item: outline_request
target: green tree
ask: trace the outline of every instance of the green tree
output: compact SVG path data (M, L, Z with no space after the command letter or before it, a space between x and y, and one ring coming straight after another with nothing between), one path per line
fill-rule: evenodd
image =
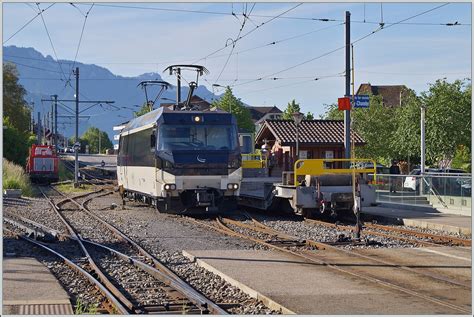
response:
M26 91L18 82L18 73L15 65L10 63L5 63L3 66L3 118L9 118L11 126L17 129L21 133L26 133L30 130L31 108L24 99Z
M408 90L403 93L403 96L401 106L396 108L394 114L396 124L395 125L390 145L397 158L413 162L419 163L421 154L420 149L420 135L421 99L417 96L413 90Z
M360 108L351 110L352 112L352 122L354 130L363 138L367 145L356 148L356 156L361 157L372 158L386 164L395 156L394 152L391 146L391 140L393 136L393 132L396 126L396 119L394 115L395 111L393 108L384 106L382 102L382 97L370 95L370 104L368 109Z
M151 111L151 109L150 105L145 102L142 106L139 111L134 112L134 116L137 117L141 116Z
M24 99L26 91L18 82L18 73L14 64L6 63L3 69L3 124L4 128L3 133L3 156L9 160L14 162L22 166L26 166L26 159L28 155L28 149L30 145L29 139L30 135L29 131L30 127L31 109Z
M337 104L333 104L327 105L328 104L324 105L325 109L326 112L322 115L320 115L320 119L331 120L343 120L344 118L344 112L339 110Z
M28 134L21 132L11 124L10 119L6 117L3 122L3 157L6 159L24 167L26 166L26 160L28 156L29 147L28 142Z
M105 149L111 149L113 146L106 132L102 131L95 127L89 127L84 133L81 137L81 141L87 142L85 143L89 145L89 153L99 153L99 139L100 137L101 149L101 153L105 153Z
M454 168L462 169L466 171L471 172L471 154L468 147L463 145L459 145L455 153L455 155L452 161L451 167Z
M426 106L426 151L427 159L433 162L438 162L443 159L452 159L456 151L460 145L466 146L470 151L471 141L471 102L472 86L469 81L456 80L452 84L443 79L430 85L429 90L421 94L422 103Z
M307 112L307 114L305 116L305 120L314 120L314 114L311 112Z
M293 120L293 113L298 112L300 112L300 105L297 103L296 102L294 98L292 101L288 103L286 108L283 113L283 119L286 120Z
M255 132L255 126L251 118L251 114L249 110L243 104L240 99L234 96L230 87L228 86L223 96L218 100L213 102L212 105L218 108L233 114L236 117L239 128L249 132Z

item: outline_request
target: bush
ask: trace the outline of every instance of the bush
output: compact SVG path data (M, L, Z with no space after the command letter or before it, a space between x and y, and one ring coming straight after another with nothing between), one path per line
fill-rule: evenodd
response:
M29 177L26 173L24 169L20 166L9 161L4 158L3 161L3 171L2 175L3 185L3 189L22 189L22 196L33 196L33 191L31 183Z
M10 161L22 166L26 166L26 160L28 156L28 149L29 151L28 142L28 136L24 133L22 133L15 128L7 121L4 121L3 140L3 157Z

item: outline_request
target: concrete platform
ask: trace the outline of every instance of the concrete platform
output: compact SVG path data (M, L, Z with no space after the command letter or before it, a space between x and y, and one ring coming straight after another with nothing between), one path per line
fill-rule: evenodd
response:
M47 315L58 314L62 315L73 314L69 296L54 276L44 265L34 258L20 258L4 257L3 262L3 314L45 314Z
M456 313L448 308L428 302L416 297L406 294L335 271L323 265L307 263L300 259L280 252L247 250L191 250L182 253L201 266L213 272L252 297L260 299L272 309L281 309L284 314L362 314L367 315L390 314L451 314ZM444 292L451 292L448 287Z
M449 214L436 211L422 210L416 210L402 209L402 207L395 208L393 207L384 207L376 206L374 207L363 207L362 212L363 219L378 219L384 221L394 222L410 226L414 226L424 228L441 230L456 233L462 233L470 236L472 229L472 218L468 216Z

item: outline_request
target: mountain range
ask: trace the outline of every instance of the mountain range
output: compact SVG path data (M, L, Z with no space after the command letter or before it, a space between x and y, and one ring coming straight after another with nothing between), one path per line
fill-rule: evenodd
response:
M19 74L19 82L27 91L26 101L33 105L34 120L36 121L38 112L41 112L41 119L51 108L52 103L41 99L51 99L51 95L58 95L59 100L73 100L75 96L75 77L72 72L73 68L79 67L79 95L81 101L103 100L114 101L112 105L103 104L99 105L84 103L80 105L81 116L89 116L80 119L79 130L79 136L90 126L94 126L108 133L109 137L113 140L113 126L129 120L133 117L133 111L137 111L145 101L145 92L137 85L143 80L162 80L160 74L152 72L142 74L135 77L125 77L114 74L106 68L92 64L85 64L78 61L64 60L55 61L50 55L45 56L33 48L28 48L12 46L3 46L3 61L15 63ZM58 132L68 137L74 136L74 120L71 116L74 112L75 102L60 102L58 109ZM202 84L193 93L210 102L212 98L218 98ZM173 102L176 98L176 86L173 85L161 95L164 103ZM156 86L149 86L148 91L149 99L155 99L159 88ZM188 88L184 82L181 91L181 100L186 99L188 92ZM156 106L160 103L158 99Z

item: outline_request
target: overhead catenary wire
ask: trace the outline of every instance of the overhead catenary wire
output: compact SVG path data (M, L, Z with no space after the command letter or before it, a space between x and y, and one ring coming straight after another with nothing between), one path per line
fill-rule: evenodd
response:
M15 32L10 36L7 40L3 41L3 45L5 44L16 35L20 32L27 26L32 22L39 16L44 12L53 6L56 3L52 3L52 4L48 6L48 7L44 9L39 12Z
M278 40L274 40L268 43L237 51L232 54L233 55L245 53L255 50L279 44L299 38L312 34L339 26L344 25L344 23L338 23L332 25L297 34L284 38ZM181 62L183 60L171 60L173 61L155 62L152 61L148 62L98 62L95 64L101 64L105 65L112 64L119 64L142 65L157 65L173 63L177 62ZM50 63L56 63L54 60L52 61L39 58L20 56L16 55L4 54L4 56L9 57L13 57L23 59L36 60L41 62ZM229 54L219 54L221 55L216 55L206 58L209 59L218 58L223 57ZM72 61L62 61L63 64L72 64Z
M79 51L81 44L85 28L89 14L94 6L94 2L84 16L84 21L83 23L81 32L78 43L74 59L71 69L68 79L68 82L70 82L76 62ZM77 7L72 4L72 3L70 4L74 6L75 7Z
M219 80L227 65L232 55L235 48L236 42L235 40L231 39L232 43L232 48L228 56L226 61L223 66L220 72L215 81L216 82ZM241 27L236 38L237 40L240 36L240 35L244 28L249 15L250 15L254 8L256 4L254 3L251 9L249 14L247 15L245 12L243 13L244 19L242 23Z
M435 7L424 11L403 19L395 23L383 27L381 26L377 29L367 34L352 42L351 44L354 44L365 39L366 38L382 30L385 30L393 26L412 19L417 17L428 13L441 8L449 4L447 3L440 5ZM310 59L304 61L286 68L268 75L262 76L262 78L270 77L287 71L298 67L313 61L329 55L345 48L347 46L343 46L339 47L332 50ZM249 84L255 82L255 80L250 81L238 84L231 86L234 87Z
M28 65L5 59L4 60L4 61L16 64L22 66L34 69L36 69L51 72L61 74L61 72L56 70L47 69L34 66ZM60 79L56 79L62 81L64 80L61 77ZM24 78L19 78L22 79Z
M246 33L245 34L240 36L233 41L232 44L235 45L235 43L239 41L255 31L264 25L265 25L271 22L280 16L282 16L287 13L293 10L302 5L302 3L300 3L288 9L281 13L276 16L272 17L268 20L263 22L256 27L250 30ZM204 57L192 62L192 64L194 64L202 60L204 60L227 48L229 46L228 42L224 47L218 49L208 54Z
M156 11L170 12L193 13L197 14L220 15L230 15L235 16L238 20L238 18L234 12L229 13L229 12L212 11L198 10L176 9L165 8L147 7L132 5L114 4L96 3L96 6L109 7L125 9L134 9ZM304 20L310 21L327 22L344 22L343 19L328 18L314 17L290 16L280 16L276 19ZM470 26L470 23L454 23L450 22L442 23L425 23L421 22L419 23L398 23L401 24L424 25L439 26ZM380 24L380 22L370 21L365 21L365 17L364 20L351 20L351 23L361 23ZM257 14L253 14L253 18L269 18L273 16L267 15ZM394 24L391 22L385 22L385 25ZM85 5L80 3L76 3L80 5Z
M351 44L354 44L365 39L366 38L373 35L374 34L380 32L381 30L385 30L393 26L398 25L404 22L433 11L441 8L448 5L450 3L447 3L440 5L430 9L424 11L394 23L388 25L386 24L380 24L379 28L378 28L370 33L352 42Z
M339 74L316 77L311 78L313 79L301 81L294 83L271 87L245 92L240 93L239 95L243 96L245 95L254 93L264 91L275 89L282 88L299 85L307 83L312 82L318 81L323 79L334 78L342 77L345 76L340 74L342 73L337 73Z
M85 15L83 11L82 13L82 9L81 11L74 3L69 3L69 4L79 11L80 14L85 17L86 15L86 13Z
M39 11L40 16L44 26L46 32L50 43L57 62L61 71L62 75L63 75L65 80L67 81L67 78L62 68L62 66L57 55L56 50L47 27L46 23L42 14L42 11L39 3L36 3L37 6Z

